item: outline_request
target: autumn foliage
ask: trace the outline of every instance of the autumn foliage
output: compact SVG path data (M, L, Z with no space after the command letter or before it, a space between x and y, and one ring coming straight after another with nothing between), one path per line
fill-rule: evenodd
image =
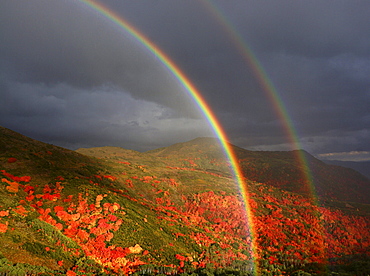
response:
M91 188L77 193L66 192L75 188L65 176L58 176L47 184L40 185L30 176L16 176L5 170L1 170L1 191L15 200L14 204L9 207L0 206L0 235L10 235L16 224L13 220L31 220L31 217L48 225L60 233L65 239L58 239L44 247L45 254L54 254L55 248L59 248L77 258L83 257L99 266L106 273L127 275L132 273L146 271L145 265L153 264L173 274L200 270L210 267L217 269L233 267L250 271L257 269L264 275L290 275L291 271L305 268L306 264L323 265L341 263L346 257L361 254L369 254L370 244L370 222L369 217L346 213L340 210L318 205L304 196L276 189L260 183L249 182L250 190L247 203L238 193L209 190L178 194L186 183L173 176L159 177L147 174L145 166L134 166L131 162L119 161L117 166L131 166L141 172L136 175L116 174L98 174L76 179ZM162 233L167 243L158 248L149 248L146 240L130 240L131 246L124 246L122 241L145 224ZM85 273L80 264L74 263L67 259L57 259L55 265L67 275L80 275ZM139 218L141 223L133 219L134 208L129 209L124 206L139 206L147 211L146 215ZM191 172L196 171L197 165L189 159L190 168L166 167L170 171ZM208 172L199 172L210 176L220 178L219 174ZM77 245L72 247L65 241L69 239ZM160 274L160 269L149 269ZM310 273L315 274L315 268L311 268Z

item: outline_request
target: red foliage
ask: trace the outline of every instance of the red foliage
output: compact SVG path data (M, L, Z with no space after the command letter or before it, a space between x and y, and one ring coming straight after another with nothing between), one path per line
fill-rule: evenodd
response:
M98 195L94 204L88 204L88 199L79 194L77 204L72 203L73 196L70 195L62 201L65 203L71 202L68 207L64 207L57 205L51 208L41 208L46 202L49 207L51 202L59 200L63 189L60 182L56 182L53 189L51 185L45 185L42 190L42 193L35 193L35 187L28 185L20 185L15 180L22 181L29 180L32 178L16 177L4 171L0 171L7 177L13 180L14 182L8 180L4 178L3 182L5 182L12 187L21 186L26 194L25 200L21 200L25 205L27 201L40 214L39 219L54 226L80 245L85 254L104 266L111 268L116 272L121 272L128 274L134 272L134 267L144 263L137 259L130 261L125 258L127 254L136 254L141 252L141 247L137 246L129 248L124 248L106 245L115 236L112 234L120 228L122 221L117 215L124 214L121 207L118 203L99 203L108 195ZM11 210L17 214L25 216L28 211L22 204ZM8 229L8 222L4 223L0 223L0 233L5 233ZM0 211L0 218L9 215L9 210L4 211ZM67 247L59 242L59 246L62 246L66 250L71 251ZM68 275L74 275L74 271L70 270ZM58 265L63 266L63 261L58 261ZM114 179L108 176L103 176L113 181ZM63 180L62 176L57 180ZM51 250L47 246L46 251Z
M176 253L175 258L181 261L187 261L188 259L188 258L183 256L179 254L177 254Z
M20 182L28 182L32 179L31 178L30 176L26 176L18 177L6 172L5 170L1 170L2 174L7 177L13 180L13 181Z
M183 237L187 235L180 233L173 233L176 237L177 239L179 236L183 236Z
M17 159L13 157L10 157L7 162L9 163L13 163L17 161Z
M24 192L28 193L29 195L33 193L35 189L33 186L29 185L25 185L24 188Z
M235 260L249 260L253 255L251 249L251 239L248 233L248 222L254 225L254 242L256 246L255 256L265 259L270 264L281 264L287 256L295 261L305 263L324 263L328 258L332 258L366 252L370 247L370 237L368 233L370 226L370 220L364 217L347 215L342 212L315 206L308 200L301 196L285 193L280 200L271 195L272 190L262 186L256 186L256 193L251 193L248 202L254 217L247 220L242 199L235 195L224 193L207 192L177 197L183 199L183 205L178 205L173 202L170 193L164 190L176 189L167 186L179 186L175 179L164 179L158 180L151 176L145 176L141 178L135 177L126 180L126 186L133 188L133 179L152 185L152 200L148 198L134 198L119 190L114 191L130 200L149 207L156 212L158 218L173 226L190 226L193 232L188 235L173 232L174 241L180 238L181 242L194 242L199 245L201 254L193 259L179 254L174 255L179 262L178 270L185 266L185 262L191 263L196 267L204 267L206 263L213 263L216 267L230 265ZM106 267L128 274L134 271L135 266L144 263L137 259L129 262L127 255L142 251L142 256L148 255L149 251L138 247L124 248L108 244L122 224L122 207L117 203L105 202L106 195L98 195L93 201L81 193L72 203L73 195L61 199L61 182L44 186L42 190L36 186L18 184L18 182L29 182L31 178L14 176L2 170L4 177L2 181L8 184L9 189L21 188L26 194L22 204L10 210L0 211L0 218L12 215L25 215L31 206L38 211L40 219L52 225L79 244L85 255ZM5 233L8 229L8 222L0 224L0 233ZM115 182L115 176L95 176L101 179L105 178ZM77 270L73 268L66 274L75 276ZM57 177L57 180L63 181L64 177ZM210 248L217 248L212 254ZM58 205L62 201L68 204ZM173 247L175 242L168 245Z
M56 213L64 211L64 207L60 206L55 206L54 209L55 214Z
M63 202L71 202L73 197L73 195L69 195L69 196L66 197L68 198L63 199Z
M118 163L122 164L131 165L131 163L130 162L118 161Z
M130 188L133 188L133 186L134 188L133 183L131 179L127 179L126 181L126 185Z
M125 255L133 253L131 249L112 246L107 246L106 242L110 241L114 236L113 232L118 230L123 221L113 214L121 209L118 203L107 203L99 204L105 196L98 195L94 204L87 204L87 200L80 194L78 198L78 205L74 207L70 207L68 212L65 212L63 208L59 206L53 207L58 218L64 222L66 226L63 231L65 235L76 241L84 251L86 255L91 257L100 263L112 269L117 272L122 271L126 274L133 271L133 263L125 259ZM51 209L41 210L43 220L53 224L48 215ZM138 260L135 264L140 263Z

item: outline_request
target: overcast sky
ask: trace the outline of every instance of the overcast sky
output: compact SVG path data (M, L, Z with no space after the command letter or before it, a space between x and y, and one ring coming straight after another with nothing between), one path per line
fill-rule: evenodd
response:
M198 89L218 118L232 143L241 147L254 150L291 150L290 140L285 130L286 122L276 113L274 106L232 37L237 34L252 51L257 61L263 68L285 106L303 149L326 158L339 158L345 160L347 152L353 161L356 151L363 161L370 158L370 1L261 1L235 0L231 1L153 0L100 0L103 5L121 16L162 49L189 78ZM187 92L169 70L151 53L127 32L80 1L70 0L2 0L0 12L1 40L0 49L0 125L45 142L73 149L97 146L116 146L142 151L186 141L201 136L214 136L213 131ZM233 28L233 33L223 26L225 22L215 15L215 8Z

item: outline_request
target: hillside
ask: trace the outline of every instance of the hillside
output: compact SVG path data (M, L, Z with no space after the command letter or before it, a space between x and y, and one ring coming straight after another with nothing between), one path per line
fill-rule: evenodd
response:
M257 182L263 183L289 191L305 195L310 195L309 185L306 175L302 172L307 172L307 165L302 165L298 155L304 155L309 169L309 173L312 177L314 187L318 196L324 199L330 199L353 202L370 204L370 180L355 170L346 167L329 165L321 161L308 153L304 151L250 151L239 147L233 146L235 152L244 175L248 179ZM178 166L191 167L205 170L218 172L230 175L229 169L221 148L216 139L212 138L198 138L191 141L177 144L164 148L154 150L146 153L163 158L170 164L177 164Z
M230 176L230 172L219 146L206 138L145 153L110 147L79 150L75 152L36 141L4 128L0 128L0 261L0 274L7 275L178 275L327 275L328 271L350 275L359 275L370 272L369 252L370 244L368 205L344 202L332 201L332 207L315 205L310 198L262 183L246 180L252 217L247 218L243 199L235 182ZM255 225L251 234L249 225ZM256 247L252 252L252 240Z
M333 165L350 168L355 170L359 172L365 176L369 179L370 179L370 161L357 161L359 162L352 161L348 161L330 160L324 160L322 161L328 164Z
M231 177L232 173L222 148L216 138L201 137L190 141L182 143L178 143L167 147L153 150L146 152L147 155L161 158L165 162L169 165L190 168L218 173L226 176Z

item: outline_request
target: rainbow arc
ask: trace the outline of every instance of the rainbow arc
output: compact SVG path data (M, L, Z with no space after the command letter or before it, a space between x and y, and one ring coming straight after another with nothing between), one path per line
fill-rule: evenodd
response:
M241 194L243 198L251 242L251 248L253 257L257 256L257 244L254 238L255 229L253 223L253 216L249 203L249 192L231 145L228 142L227 136L217 118L199 91L182 71L180 67L172 61L170 57L165 53L151 41L141 32L119 15L102 4L94 0L78 0L83 4L109 20L124 31L128 33L148 50L148 51L160 61L185 89L189 95L195 102L208 122L217 138L218 138L227 158L230 162L233 172ZM210 13L220 25L238 50L241 55L252 70L267 98L272 105L278 118L283 122L286 135L294 148L301 148L298 137L290 117L284 104L275 88L261 65L246 42L229 21L212 1L204 0L202 2ZM307 161L302 151L296 151L296 157L302 168L306 181L315 204L317 204L312 177Z
M228 142L227 136L217 118L199 91L177 65L158 47L143 34L123 18L97 1L89 0L78 0L99 14L100 14L119 27L123 30L127 32L140 43L164 65L185 89L190 96L195 102L208 122L219 141L229 161L233 171L236 182L237 181L245 206L246 217L248 221L249 233L252 242L251 249L254 256L256 252L253 236L254 231L253 226L253 215L250 210L249 201L249 195L246 184L243 178L242 173L231 146Z
M306 191L309 193L311 202L314 206L319 206L318 202L318 198L315 187L314 178L304 151L302 149L296 129L286 107L277 90L270 79L267 73L246 41L223 12L218 7L214 1L210 0L201 0L201 2L209 13L219 25L238 51L246 63L252 70L255 77L258 81L266 98L273 108L277 117L281 121L287 138L293 149L299 149L294 151L297 162L301 169L302 176L305 181ZM324 234L322 223L321 226L320 232ZM323 256L325 256L325 250L323 247L322 250ZM320 214L316 213L314 214L318 216Z

